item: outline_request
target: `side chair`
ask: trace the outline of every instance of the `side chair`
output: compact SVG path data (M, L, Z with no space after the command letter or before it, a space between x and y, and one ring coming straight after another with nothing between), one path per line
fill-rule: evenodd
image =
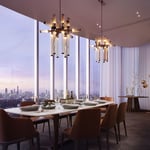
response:
M126 122L125 119L126 121L125 117L126 118L127 102L123 102L119 104L117 115L117 123L118 135L119 141L120 139L120 123L122 122L124 126L125 134L127 136Z
M47 116L44 116L40 117L30 117L30 118L33 122L33 123L37 129L38 125L39 124L43 124L43 132L44 130L45 124L46 122L48 126L49 136L50 137L51 137L50 124L50 118L52 118ZM20 107L33 105L36 103L33 101L23 101L20 103Z
M109 101L110 102L114 102L114 101L113 97L110 97L106 96L104 97L100 97L101 100ZM106 106L102 107L100 109L102 113L106 113L108 107Z
M12 144L17 144L17 150L20 150L20 143L23 141L32 140L33 142L33 138L36 138L37 142L37 149L40 150L40 143L39 134L34 127L33 123L30 119L26 118L14 118L9 116L5 110L1 109L0 110L0 143L2 146L2 150L7 150L9 145Z
M88 139L97 138L98 143L99 147L99 149L101 149L100 138L100 129L99 122L101 114L100 113L99 109L82 109L84 110L79 110L76 115L72 127L64 129L63 133L62 134L62 145L63 147L64 139L65 138L67 138L72 140L77 143L75 143L75 148L78 148L78 142L81 140L86 140L86 145L88 149Z
M105 132L106 134L106 139L107 149L109 149L109 137L110 129L114 128L116 140L117 145L118 143L118 139L116 126L117 110L117 104L110 104L108 107L106 112L104 116L101 120L100 122L101 132Z

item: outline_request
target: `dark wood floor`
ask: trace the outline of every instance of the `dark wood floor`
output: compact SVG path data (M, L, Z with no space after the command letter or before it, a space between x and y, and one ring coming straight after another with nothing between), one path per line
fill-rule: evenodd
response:
M125 136L124 131L121 124L121 140L118 145L116 143L113 132L113 130L110 136L110 150L150 150L150 112L138 112L140 113L134 112L130 112L132 113L127 113L126 118L127 127L128 135L127 137ZM45 131L44 134L42 131L40 127L39 126L40 136L41 146L41 150L51 150L51 146L52 140L50 139L49 138L48 132ZM73 150L74 148L73 142L72 141L69 141L65 142L63 149L66 150ZM98 146L97 145L96 140L92 140L90 141L89 142L89 150L98 150ZM27 150L32 149L30 150L34 150L37 148L31 147L33 148L29 148L29 144L28 142L24 142L22 143L21 144L21 150ZM101 143L102 147L102 150L106 150L106 144L105 137L106 136L102 135ZM81 141L80 146L80 150L82 150L86 149L85 146L85 142L83 141ZM65 121L64 119L61 125L60 132L64 129L66 125ZM9 150L16 150L16 145L11 145L10 147L9 145ZM51 121L51 129L53 135L53 124ZM61 133L60 136L61 138ZM61 146L60 149L61 150Z

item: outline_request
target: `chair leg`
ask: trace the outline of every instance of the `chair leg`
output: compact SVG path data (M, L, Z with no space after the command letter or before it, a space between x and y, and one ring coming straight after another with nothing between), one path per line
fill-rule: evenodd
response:
M109 150L109 130L107 130L106 133L106 138L107 150Z
M72 128L72 117L73 116L69 115L69 123Z
M78 150L78 149L80 142L79 140L74 140L74 150Z
M120 139L120 125L121 124L117 123L118 134L118 138L120 142L121 137Z
M126 125L125 119L123 122L125 131L125 135L127 136L127 132Z
M37 144L37 150L40 150L40 140L39 133L36 138L37 142L36 140Z
M69 129L69 116L66 117L67 122L67 126Z
M17 142L17 150L20 150L20 142Z
M86 138L86 150L88 150L88 140Z
M117 133L116 124L114 127L115 132L116 142L118 145L118 138Z
M2 150L7 150L8 148L8 144L3 144L2 146Z
M44 133L45 125L45 121L43 124L43 131Z
M47 121L48 125L49 137L50 139L51 137L51 132L50 125L50 121L48 119L48 123Z
M64 138L64 134L62 134L61 145L61 149L63 150Z
M101 150L101 136L98 136L97 139L99 150Z

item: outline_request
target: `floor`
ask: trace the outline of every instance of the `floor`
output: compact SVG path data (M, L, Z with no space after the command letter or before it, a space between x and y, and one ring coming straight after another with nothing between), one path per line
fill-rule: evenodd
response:
M111 132L110 137L110 150L150 150L150 112L138 112L140 113L130 112L132 113L127 113L126 118L126 122L127 126L128 136L124 136L124 132L123 128L121 128L121 141L117 145L114 136L113 131ZM46 131L44 132L43 133L39 126L41 145L41 150L51 150L51 147L52 141L49 137ZM98 146L96 140L90 140L88 143L88 149L91 150L98 150ZM74 149L74 143L71 141L67 141L64 143L63 150L69 150ZM21 144L21 150L27 150L31 149L32 150L36 150L35 146L29 148L29 146L28 142L24 142L22 143ZM101 146L102 144L102 150L106 150L106 144L105 137L102 133ZM80 144L80 150L82 150L86 149L85 142L86 141L81 141ZM60 132L63 130L66 125L65 120L63 120L61 124L63 126L60 128ZM16 145L10 145L8 149L9 150L16 150ZM53 130L52 132L53 127L51 127L52 134L53 134ZM53 124L51 121L51 126L53 126ZM61 150L62 148L63 147L58 148ZM122 125L120 126L123 127ZM60 136L61 138L61 133Z

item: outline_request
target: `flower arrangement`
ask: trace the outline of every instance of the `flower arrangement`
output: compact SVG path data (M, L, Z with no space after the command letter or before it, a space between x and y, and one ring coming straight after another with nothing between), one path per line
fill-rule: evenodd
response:
M141 83L143 88L147 88L148 86L148 84L146 80L142 80Z

